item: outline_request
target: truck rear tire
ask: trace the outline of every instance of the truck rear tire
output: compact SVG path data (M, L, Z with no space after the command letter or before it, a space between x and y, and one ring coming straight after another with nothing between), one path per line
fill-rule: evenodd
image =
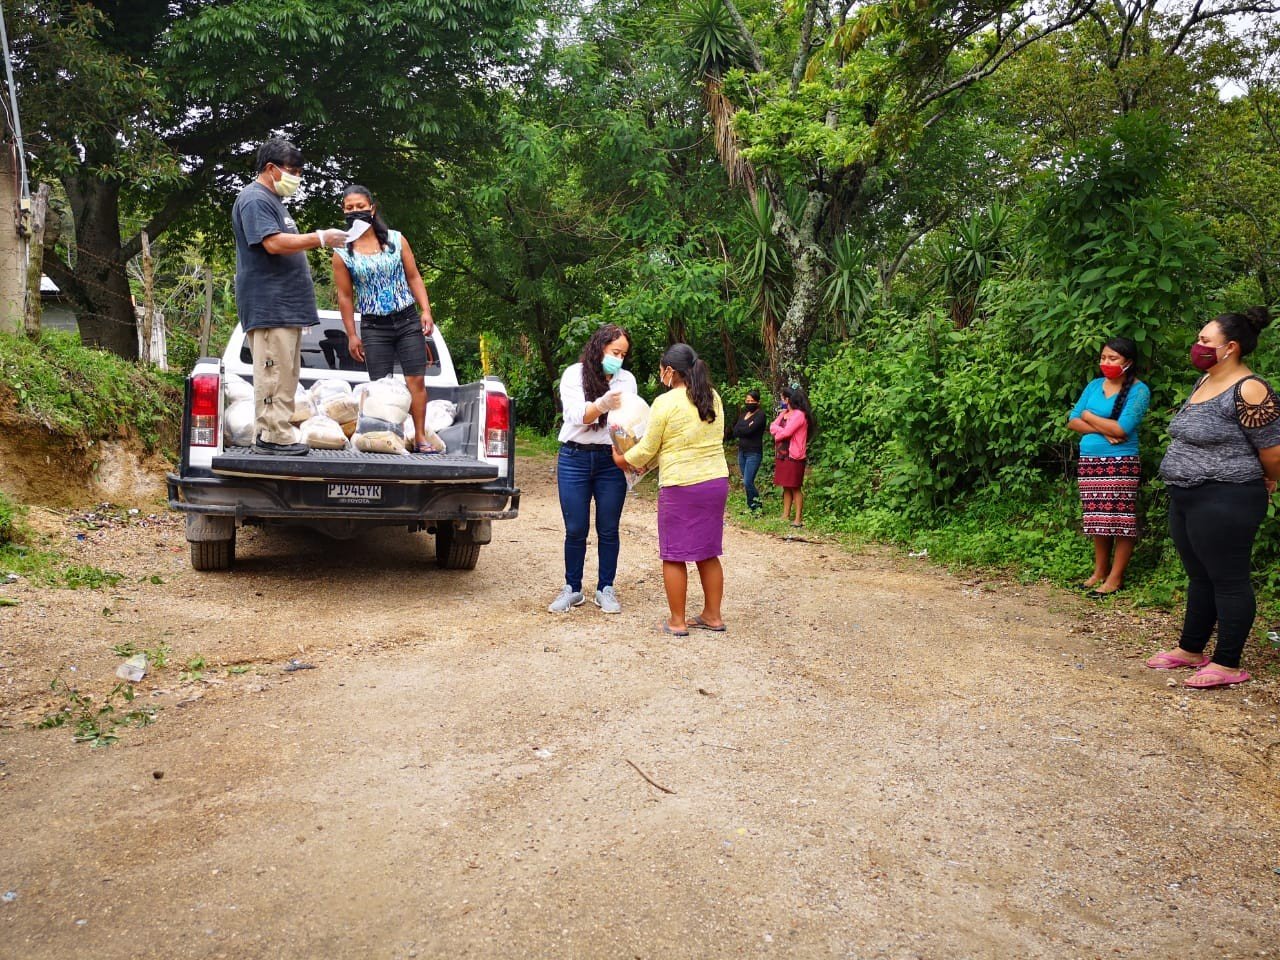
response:
M473 542L464 535L460 536L451 524L443 523L436 529L435 541L436 565L442 569L461 570L474 570L477 564L481 545Z
M225 571L230 569L234 560L235 535L231 539L190 542L190 556L193 569L199 571Z

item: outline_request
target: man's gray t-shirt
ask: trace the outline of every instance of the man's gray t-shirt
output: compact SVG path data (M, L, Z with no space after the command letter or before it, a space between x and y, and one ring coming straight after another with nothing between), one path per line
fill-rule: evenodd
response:
M272 255L262 247L262 239L275 234L298 234L296 224L276 194L255 180L242 190L232 208L232 223L236 246L236 296L238 317L245 332L257 328L311 326L318 322L315 292L307 257L304 252Z

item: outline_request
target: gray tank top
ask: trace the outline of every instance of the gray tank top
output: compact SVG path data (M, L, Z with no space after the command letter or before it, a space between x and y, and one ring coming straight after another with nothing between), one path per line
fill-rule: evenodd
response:
M1261 479L1264 475L1257 450L1280 445L1280 399L1266 382L1256 377L1247 377L1218 396L1199 403L1185 402L1169 424L1170 443L1158 470L1165 483L1181 487L1193 487L1208 482L1247 483ZM1246 379L1258 379L1267 389L1267 395L1260 404L1248 404L1240 394L1240 388Z

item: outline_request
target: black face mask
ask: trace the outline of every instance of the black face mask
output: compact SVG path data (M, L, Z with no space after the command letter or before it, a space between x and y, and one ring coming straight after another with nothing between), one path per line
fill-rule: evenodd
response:
M753 411L759 408L759 404L755 402L745 402L744 405L745 409Z
M373 212L368 210L347 212L344 219L349 230L356 221L363 221L372 224L373 220Z

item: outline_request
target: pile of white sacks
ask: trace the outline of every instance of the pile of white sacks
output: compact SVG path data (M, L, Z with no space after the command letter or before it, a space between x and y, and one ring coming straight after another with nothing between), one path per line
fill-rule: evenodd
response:
M407 454L416 431L409 412L410 394L403 382L389 376L381 380L359 384L354 390L344 380L320 379L308 390L299 385L295 397L295 411L292 418L296 439L312 448L341 450L350 447L365 452ZM251 446L254 440L255 416L252 384L234 374L224 377L224 439L227 446ZM456 404L445 400L433 400L427 404L426 421L428 440L437 452L445 453L445 445L436 433L452 424L456 416Z

